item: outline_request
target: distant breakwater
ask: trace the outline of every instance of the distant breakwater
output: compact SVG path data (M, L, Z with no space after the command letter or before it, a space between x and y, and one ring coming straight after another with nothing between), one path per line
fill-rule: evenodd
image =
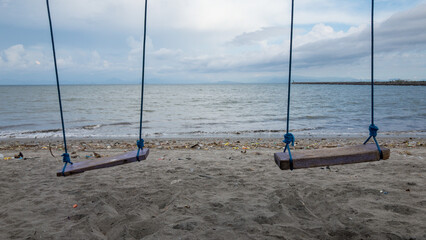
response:
M375 81L374 84L377 85L384 85L403 86L426 86L426 81ZM293 84L307 84L326 85L369 85L372 83L370 82L366 82L362 81L364 82L293 82Z

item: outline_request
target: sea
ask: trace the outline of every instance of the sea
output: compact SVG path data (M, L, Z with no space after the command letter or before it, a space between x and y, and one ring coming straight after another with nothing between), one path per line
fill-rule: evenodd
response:
M243 137L266 138L282 138L286 131L287 107L287 84L225 84L223 85L146 85L144 94L142 132L143 137L154 138L226 138ZM368 127L371 122L371 113L370 86L348 85L299 85L294 84L291 88L290 119L289 124L290 130L295 136L310 137L357 137L368 136ZM139 132L141 87L137 85L64 85L61 89L66 135L71 138L138 138ZM56 86L0 86L0 139L21 138L56 138L62 136L58 97ZM401 136L426 137L426 86L375 86L374 122L379 128L379 136Z

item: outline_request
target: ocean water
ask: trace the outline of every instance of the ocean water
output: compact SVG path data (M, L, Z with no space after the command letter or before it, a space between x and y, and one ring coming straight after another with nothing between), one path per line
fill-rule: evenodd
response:
M181 138L216 137L273 137L282 138L286 126L287 84L270 84L254 85L146 85L145 90L143 124L143 137ZM370 86L332 85L292 85L292 96L290 122L290 128L295 136L367 136L370 122ZM86 138L137 138L139 132L140 86L134 85L74 85L61 87L67 137ZM0 86L0 138L49 138L62 136L56 86ZM406 135L426 136L426 87L412 86L376 86L375 105L375 123L380 128L379 133L389 135L405 133Z

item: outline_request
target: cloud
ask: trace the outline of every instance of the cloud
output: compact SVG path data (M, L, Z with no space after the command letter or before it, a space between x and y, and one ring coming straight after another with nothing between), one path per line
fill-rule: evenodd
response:
M160 31L175 29L195 31L213 31L217 32L238 31L252 31L264 27L289 25L290 1L272 0L257 1L237 0L157 0L148 2L148 28ZM73 1L51 1L50 5L54 26L61 29L78 30L126 32L127 33L141 30L143 21L144 1L134 0L125 0L121 1L111 0L75 0ZM369 4L364 1L349 1L329 0L325 1L311 0L304 0L295 2L295 11L297 24L338 23L342 24L355 25L368 19L368 13ZM23 0L19 1L3 1L5 10L0 17L0 22L22 26L45 27L47 22L46 7L44 1ZM412 1L410 5L419 1Z
M148 2L148 31L146 55L146 70L150 79L172 79L176 77L196 79L232 78L255 76L283 77L288 65L289 43L290 1L272 0L258 1L236 0L157 0ZM116 1L112 0L97 0L89 1L78 0L74 1L50 1L57 46L58 66L71 76L86 73L117 75L133 79L139 78L142 58L143 1L133 0ZM301 75L318 76L350 76L356 78L368 77L370 46L369 14L370 4L364 1L314 0L301 0L295 2L294 60L292 69ZM377 15L375 28L376 44L376 65L379 70L378 77L424 78L426 32L424 28L426 15L426 4L417 5L420 0L377 1ZM30 76L33 70L53 69L52 57L48 35L46 8L43 1L3 1L0 10L0 25L8 26L1 29L6 31L8 39L0 39L0 70L15 71L25 69ZM22 39L23 32L29 36Z
M238 46L241 45L248 45L257 44L261 42L266 40L270 40L274 38L281 38L286 35L288 34L288 29L290 28L284 27L263 27L259 30L258 30L251 32L244 32L244 33L233 38L230 42L230 44Z
M111 66L110 62L102 58L100 54L96 51L92 51L88 61L88 68L92 70L103 70L108 69L113 66Z
M426 4L424 4L410 10L404 12L398 13L391 17L380 25L376 33L380 38L379 40L383 43L381 48L378 49L383 51L390 50L395 50L404 48L413 49L419 49L426 45Z
M7 62L11 65L25 65L26 63L24 54L25 54L24 46L20 44L12 46L10 48L6 49L3 53Z
M0 69L10 71L24 70L31 71L53 69L53 57L50 52L45 52L41 47L33 46L27 49L21 43L10 47L0 52ZM61 51L57 52L57 62L59 70L72 70L81 71L102 70L111 69L112 67L109 61L103 58L96 50L89 53L79 50L73 51Z
M130 49L128 52L127 57L127 70L132 71L138 71L141 69L142 59L142 55L143 41L141 36L140 40L136 40L133 36L131 36L126 39L127 44ZM145 51L148 52L152 51L154 47L151 39L148 35L146 39ZM147 60L146 58L145 61Z
M183 52L179 49L175 50L164 48L160 48L160 49L152 53L152 55L156 57L158 59L170 59L171 57L175 57L181 54Z
M367 77L370 52L370 28L367 24L350 28L346 31L335 31L333 27L320 23L313 26L311 30L304 34L296 35L294 39L294 68L299 69L309 69L316 73L334 69L327 73L343 76L348 73L357 78ZM182 60L191 71L202 72L239 71L247 71L270 72L284 70L288 57L288 42L284 33L285 27L276 27L272 28L265 28L252 32L246 32L233 38L231 45L236 46L257 45L262 47L249 49L242 53L211 56L188 57ZM407 56L403 59L409 59L409 56L417 54L416 58L426 66L426 59L421 59L426 47L426 33L424 26L426 26L426 3L413 9L395 14L383 22L375 25L375 51L377 60L382 59L389 63L393 56L399 56L401 52ZM399 75L397 71L391 71L381 75L390 78L392 74ZM347 71L341 66L348 66L348 69L363 67L364 71L353 70ZM411 61L404 63L394 59L404 65L412 64ZM277 39L281 34L285 37L281 37L279 42ZM395 69L405 68L401 66Z
M32 68L33 69L45 69L46 65L48 61L46 57L40 47L35 46L29 49L25 49L23 44L18 44L9 47L1 51L0 52L0 69L7 70L15 70Z
M381 24L376 24L375 31L375 54L391 54L392 52L409 51L411 52L424 51L426 44L426 33L425 29L426 23L426 3L408 11L402 12L392 16ZM321 40L312 42L302 45L295 49L295 53L299 61L299 66L310 66L314 65L339 64L350 63L361 59L370 55L370 36L371 38L370 28L364 27L351 32L350 34L342 34L342 37L338 37L330 40Z

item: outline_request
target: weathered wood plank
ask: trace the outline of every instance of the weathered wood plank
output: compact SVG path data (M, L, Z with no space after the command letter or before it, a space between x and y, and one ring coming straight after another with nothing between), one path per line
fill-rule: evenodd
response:
M137 150L114 156L88 160L80 162L77 162L73 164L68 164L63 175L62 170L57 172L57 176L67 176L72 174L81 173L85 171L93 170L103 168L111 167L137 161L136 154L137 154ZM145 148L139 152L139 160L144 160L148 157L149 153L149 148Z
M363 144L359 145L337 148L333 148L310 150L298 150L292 151L293 163L293 169L318 167L323 166L347 164L374 161L380 160L380 155L375 144ZM280 152L274 154L275 161L282 171L290 169L288 152ZM383 155L383 159L388 159L390 156L390 150L387 148L381 147Z

